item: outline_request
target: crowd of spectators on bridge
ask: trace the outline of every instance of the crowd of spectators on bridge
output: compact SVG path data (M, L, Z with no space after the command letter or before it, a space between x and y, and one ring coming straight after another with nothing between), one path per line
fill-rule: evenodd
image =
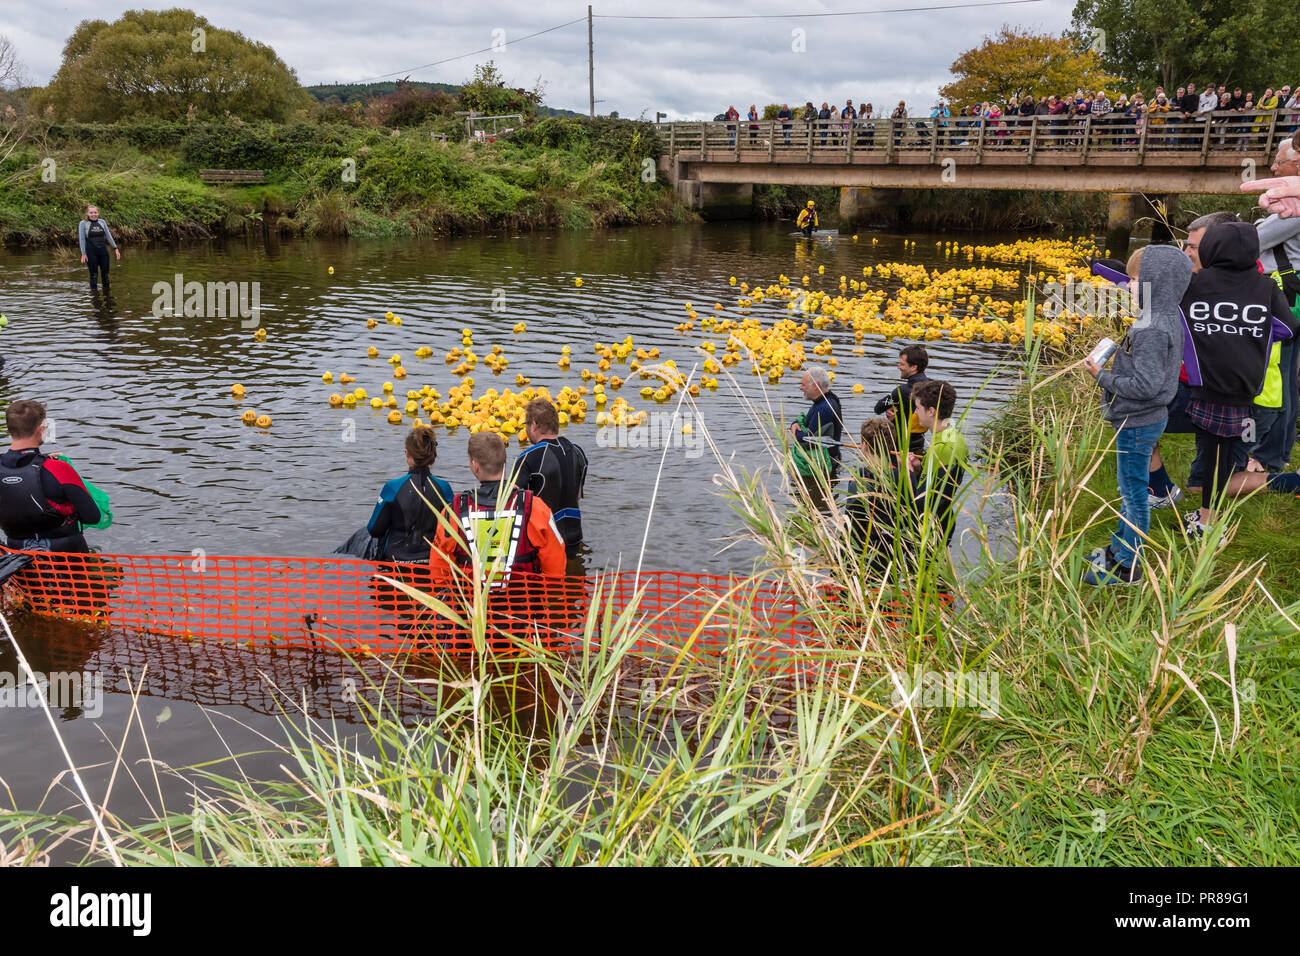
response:
M1104 90L1018 97L953 110L941 99L926 116L914 114L902 99L891 109L877 110L872 102L847 100L842 107L809 101L801 108L782 103L774 119L780 124L778 145L807 142L801 125L818 146L877 145L877 136L891 136L894 147L939 135L947 146L971 146L978 140L987 148L1028 149L1033 130L1036 149L1077 148L1090 126L1095 143L1113 149L1137 149L1141 142L1154 149L1200 149L1204 143L1212 148L1244 150L1266 146L1270 133L1285 135L1300 129L1300 84L1266 88L1259 97L1238 87L1211 84L1201 89L1192 81L1169 94L1159 85L1149 100L1140 90L1111 96ZM726 123L733 143L738 136L754 145L766 139L757 105L751 104L744 118L734 105L714 119Z

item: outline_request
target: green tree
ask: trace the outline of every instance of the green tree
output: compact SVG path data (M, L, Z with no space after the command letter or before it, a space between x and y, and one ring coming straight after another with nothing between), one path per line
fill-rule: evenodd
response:
M510 113L520 113L530 117L534 116L541 101L541 91L507 87L501 74L493 60L475 67L474 77L462 85L460 96L463 108L485 115L500 115Z
M1267 0L1078 0L1073 11L1073 34L1098 49L1105 67L1128 78L1134 88L1162 85L1169 91L1189 81L1237 86L1260 93L1265 87L1300 81L1300 49L1289 26L1296 10Z
M1037 34L1028 30L1004 25L996 36L986 36L983 44L962 53L950 68L955 77L952 82L940 88L939 93L953 107L972 106L984 101L1004 103L1012 97L1058 95L1072 93L1075 89L1096 90L1114 86L1118 79L1105 71L1096 52L1071 37Z
M102 20L82 21L65 45L61 67L42 97L61 119L110 122L130 117L177 118L188 116L221 116L227 113L246 119L285 120L293 110L310 102L293 72L267 45L251 41L239 33L215 28L207 19L189 10L175 8L164 11L130 11L111 24Z

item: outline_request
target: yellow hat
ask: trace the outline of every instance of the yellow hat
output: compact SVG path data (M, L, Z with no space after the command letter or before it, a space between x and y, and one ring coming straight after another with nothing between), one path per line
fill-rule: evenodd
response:
M807 207L811 207L815 206L815 202L811 200L810 199L807 203Z

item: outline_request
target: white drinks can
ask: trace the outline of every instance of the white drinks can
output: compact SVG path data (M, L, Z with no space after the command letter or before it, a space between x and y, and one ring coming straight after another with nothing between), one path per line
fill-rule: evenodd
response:
M1104 366L1118 348L1117 343L1108 337L1103 337L1088 357L1089 361L1093 364L1099 366Z

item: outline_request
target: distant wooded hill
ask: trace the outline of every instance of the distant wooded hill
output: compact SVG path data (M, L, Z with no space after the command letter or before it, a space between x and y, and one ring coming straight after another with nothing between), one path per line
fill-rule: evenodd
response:
M396 92L398 85L396 81L360 84L323 84L305 87L308 93L322 103L334 97L344 104L354 101L366 102L374 98ZM462 86L443 83L412 81L407 85L414 88L431 91L439 91L452 95L459 95ZM553 108L542 105L536 108L538 113L542 117L557 116L579 116L586 115L570 110Z

